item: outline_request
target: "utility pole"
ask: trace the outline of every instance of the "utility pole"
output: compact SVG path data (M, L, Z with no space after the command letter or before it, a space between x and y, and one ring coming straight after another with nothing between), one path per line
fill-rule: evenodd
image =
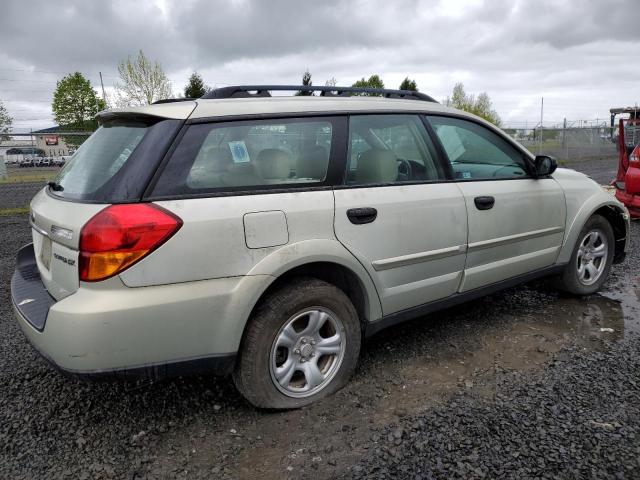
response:
M541 101L541 107L540 128L539 149L539 153L540 155L542 151L543 133L543 113L544 103L544 99L542 96Z
M103 100L105 103L106 105L106 96L103 81L102 74L100 71L99 74L101 84Z

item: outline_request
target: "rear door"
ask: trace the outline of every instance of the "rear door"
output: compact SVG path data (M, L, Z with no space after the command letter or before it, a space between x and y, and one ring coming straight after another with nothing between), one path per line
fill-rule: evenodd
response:
M430 116L429 121L448 157L454 176L466 202L469 229L468 250L464 278L460 290L467 291L550 266L555 262L563 240L566 211L564 192L553 178L533 178L523 152L497 133L482 124L465 119L441 116Z
M343 186L335 189L335 235L369 272L377 288L385 315L449 296L457 291L464 267L467 236L467 215L464 200L460 191L454 183L444 183L446 175L422 121L418 115L389 114L385 115L355 115L350 117L346 180Z
M344 148L345 118L322 116L314 117L252 119L189 124L148 198L179 216L183 221L183 226L172 239L155 252L120 275L125 285L134 287L246 275L261 261L286 246L311 240L326 239L336 240L333 229L334 203L331 185L334 181L331 166ZM287 262L284 253L281 262Z

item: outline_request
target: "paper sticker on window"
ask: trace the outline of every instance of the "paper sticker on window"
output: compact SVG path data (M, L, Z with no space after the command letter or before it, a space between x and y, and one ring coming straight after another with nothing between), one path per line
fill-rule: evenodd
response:
M463 171L462 174L462 178L465 179L471 179L472 177L471 172L465 171Z
M455 126L441 125L436 127L437 134L451 162L456 160L465 153L466 150Z
M232 155L234 163L246 163L250 162L250 157L246 145L244 141L233 141L228 143Z

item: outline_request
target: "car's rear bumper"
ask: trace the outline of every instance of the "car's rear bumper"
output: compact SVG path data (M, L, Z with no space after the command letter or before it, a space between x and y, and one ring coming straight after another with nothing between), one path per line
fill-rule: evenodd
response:
M99 284L83 284L75 293L57 302L49 296L40 280L35 267L27 268L30 262L35 263L33 248L28 246L19 253L19 262L12 283L12 300L17 320L26 336L39 353L59 369L79 376L128 376L157 377L206 372L220 374L229 373L233 368L245 321L249 314L247 299L262 288L265 278L239 277L210 280L173 285L132 288L125 287L118 278ZM36 306L48 298L48 305ZM23 303L29 299L41 299Z
M615 194L616 198L626 206L630 214L631 218L640 218L640 195L636 195L628 193L624 190L616 189Z

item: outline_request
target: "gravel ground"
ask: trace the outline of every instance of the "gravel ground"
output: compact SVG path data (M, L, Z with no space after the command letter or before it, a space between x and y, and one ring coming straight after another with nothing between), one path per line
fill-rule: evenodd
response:
M604 157L600 158L593 158L567 161L561 166L577 170L586 174L599 183L604 185L608 185L615 179L618 168L618 157Z
M349 385L335 395L311 407L291 412L275 413L254 410L237 393L229 379L209 377L185 378L156 383L84 383L61 376L42 361L18 329L10 308L9 281L18 247L30 240L26 216L0 217L0 479L62 478L483 478L640 478L640 411L637 400L640 393L638 299L640 255L634 252L623 266L616 267L603 295L579 299L559 295L544 282L522 286L405 324L365 342L361 363ZM640 236L640 224L633 224L632 239Z

